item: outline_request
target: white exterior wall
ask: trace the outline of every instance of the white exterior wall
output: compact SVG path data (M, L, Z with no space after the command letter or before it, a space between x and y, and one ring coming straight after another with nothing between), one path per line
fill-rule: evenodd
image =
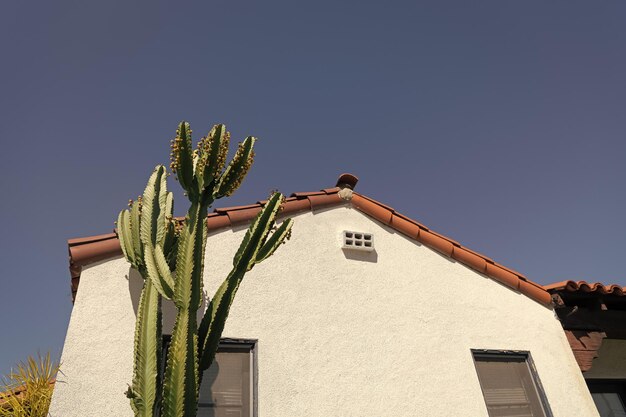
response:
M292 239L268 260L254 268L244 280L232 308L223 337L258 339L258 409L260 417L325 416L355 417L452 416L488 417L470 349L501 349L530 351L554 417L592 417L598 415L564 334L552 310L376 222L348 206L297 216ZM56 386L51 409L52 417L133 416L123 393L131 379L134 311L138 290L129 291L128 266L121 258L84 269L62 357L64 375ZM207 245L206 286L211 294L231 268L231 259L246 229L242 228L210 235ZM341 250L341 232L347 230L374 233L376 253L351 252Z
M60 372L57 379L49 412L52 417L68 417L133 416L128 399L123 395L132 379L133 362L132 353L133 347L135 312L130 295L128 278L130 265L122 257L92 265L82 271L79 289L72 312L62 354ZM141 281L141 276L133 278Z

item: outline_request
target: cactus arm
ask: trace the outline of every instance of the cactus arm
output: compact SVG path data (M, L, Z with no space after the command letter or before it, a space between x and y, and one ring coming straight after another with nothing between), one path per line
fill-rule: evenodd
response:
M155 248L147 246L144 249L144 260L147 272L147 277L153 284L158 293L167 299L172 299L173 295L174 282L169 271L169 267L167 268L167 272L159 268L158 262L156 258L159 245Z
M165 214L166 192L163 188L165 185L165 170L163 166L157 166L150 177L143 193L140 228L140 238L143 245L153 246L162 239L165 233Z
M172 192L166 192L165 201L165 220L168 220L168 218L172 218L174 205L173 194ZM168 224L170 224L169 221Z
M279 193L274 193L269 199L261 212L257 216L248 229L240 246L233 260L233 265L236 266L243 260L247 261L246 269L250 269L253 265L253 262L259 249L264 243L274 223L275 218L280 208L283 196Z
M250 168L253 162L254 156L253 148L257 138L251 137L247 137L239 146L233 158L224 172L221 176L219 181L216 186L214 193L214 198L219 198L231 195L240 185Z
M198 309L201 302L202 280L204 259L203 259L205 243L203 239L206 228L206 218L208 211L208 206L198 203L192 203L178 241L178 249L176 262L177 266L175 284L174 299L175 303L178 308L193 308Z
M293 219L287 219L268 237L264 245L260 248L254 261L255 265L263 261L272 255L280 245L290 238L291 231L293 224Z
M197 174L204 187L210 186L214 181L217 174L221 172L224 166L228 150L230 135L223 124L217 124L211 129L207 137L203 138L198 145L199 153L202 164L202 170L197 170Z
M240 284L244 277L246 272L244 268L234 268L222 283L211 300L202 319L198 333L199 343L199 370L201 373L210 367L214 359L230 308Z
M171 293L167 299L171 299L173 295L173 291L175 286L175 282L163 250L161 246L157 245L154 249L154 258L159 275L161 278L170 289Z
M167 360L167 365L163 393L163 415L169 417L194 417L197 409L198 379L198 346L196 314L201 302L202 288L202 280L206 230L206 218L209 206L198 202L192 202L179 239L174 297L174 301L178 310Z
M170 299L173 295L174 282L169 267L164 269L162 264L165 259L162 246L167 241L169 251L176 247L177 239L174 226L170 220L173 208L173 195L167 192L165 167L157 166L152 173L142 196L136 201L131 203L130 210L123 210L118 217L118 233L125 257L140 273L144 279L136 321L134 352L134 368L132 385L127 392L136 417L153 417L155 410L160 407L159 402L160 387L159 372L161 364L162 335L161 322L161 302L160 295Z
M176 133L176 137L172 142L172 156L171 168L174 173L176 173L178 180L184 190L190 193L193 180L193 167L194 167L191 136L191 131L189 123L183 121L180 123Z
M136 268L137 263L134 255L134 251L132 246L131 235L132 235L130 227L129 218L130 214L128 210L121 210L118 216L118 219L116 223L117 227L117 231L118 237L120 241L120 245L123 253L125 257L132 266Z
M162 417L195 417L197 409L198 377L197 356L197 341L195 312L190 313L189 309L181 309L177 316L167 356L167 364L163 384Z
M239 286L247 271L251 269L253 265L262 261L273 254L277 247L288 237L292 224L292 219L287 219L275 233L268 239L268 235L274 224L276 215L280 208L282 197L280 193L275 193L270 198L263 209L257 216L248 229L239 249L234 258L234 267L228 276L220 286L211 300L203 317L198 332L200 347L200 372L208 369L212 362L231 306ZM263 253L263 258L257 257L258 253Z
M138 308L134 342L135 354L133 380L132 387L126 394L131 400L131 405L136 417L153 417L154 411L158 407L157 400L158 371L162 346L161 341L161 317L160 302L158 293L152 284L152 280L144 280L144 287L141 294Z
M167 217L171 215L173 207L173 195L167 192L166 176L167 177L165 166L159 166L159 172L161 170L159 191L157 200L159 209L158 216L156 220L156 236L155 243L163 243L166 234L168 229L168 224ZM167 206L169 202L170 207Z
M156 167L150 177L143 193L141 215L140 236L143 247L143 259L147 272L147 276L152 282L157 291L164 297L168 299L172 299L174 283L169 268L159 268L161 250L160 246L165 237L168 224L165 217L171 213L172 197L167 192L165 168L161 165Z
M143 257L143 251L140 236L141 210L141 198L137 198L139 199L131 203L130 214L129 220L131 232L131 239L133 247L134 254L134 258L136 259L138 268L143 265L141 261Z

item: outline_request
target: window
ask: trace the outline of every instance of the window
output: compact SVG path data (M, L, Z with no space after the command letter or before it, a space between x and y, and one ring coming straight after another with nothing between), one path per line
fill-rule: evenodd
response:
M198 417L252 417L256 415L256 381L255 368L256 358L255 341L245 340L221 339L214 362L209 369L205 371L199 393ZM169 336L164 340L165 346L169 347Z
M477 372L487 408L490 417L503 417L507 416L524 417L549 417L551 414L529 356L528 352L472 351Z
M587 380L587 381L592 397L601 417L626 417L626 408L624 404L626 397L626 382L619 380Z

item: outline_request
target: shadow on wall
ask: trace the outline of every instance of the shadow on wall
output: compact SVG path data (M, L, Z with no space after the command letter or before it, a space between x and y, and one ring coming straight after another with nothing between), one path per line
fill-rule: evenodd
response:
M363 262L376 263L378 259L378 255L376 250L369 252L352 250L350 249L342 248L343 253L346 259L354 260Z
M136 317L144 280L139 272L130 267L127 275L127 279L129 284L129 291L135 315ZM171 334L174 324L177 312L177 310L173 302L170 300L162 299L163 334ZM202 318L206 306L206 295L205 295L201 306L197 315L198 323Z
M199 402L198 417L218 417L216 405L223 405L224 403L228 403L228 398L218 398L229 394L226 392L222 392L217 383L217 379L219 372L219 363L215 360L210 368L204 372L199 394Z

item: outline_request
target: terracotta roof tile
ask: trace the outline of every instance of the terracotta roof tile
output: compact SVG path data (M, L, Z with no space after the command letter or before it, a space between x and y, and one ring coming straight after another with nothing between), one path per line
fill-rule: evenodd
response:
M21 397L25 394L26 386L21 386L8 391L0 392L0 407L7 407L6 403L10 400L11 397ZM54 378L49 381L49 385L53 388L57 379Z
M323 191L315 191L311 192L296 192L291 194L292 197L298 197L296 198L302 197L306 197L314 195L320 195L327 194Z
M440 234L432 230L430 230L431 233L436 236L444 239L448 241L454 245L455 246L462 246L458 242L450 238Z
M312 211L313 210L328 206L342 204L346 203L346 201L340 198L338 194L334 193L335 194L314 195L308 196L307 199L309 200Z
M109 233L105 234L87 237L70 239L68 241L68 246L83 245L83 244L92 243L100 241L107 240L112 238L116 238L116 233Z
M396 230L409 237L415 240L418 239L419 234L421 229L419 225L406 219L404 216L400 216L395 213L393 213L390 224L388 224Z
M366 213L377 220L386 225L390 225L392 217L393 211L386 206L381 205L374 201L359 194L354 193L352 199L352 204L358 209Z
M231 226L231 224L229 216L225 214L211 213L207 218L207 227L209 231L220 229Z
M609 295L622 296L626 295L626 288L615 284L605 285L601 283L589 283L585 281L574 281L570 280L555 283L543 286L544 289L552 293L563 291L570 292L593 293L604 295Z
M491 277L508 286L517 290L519 289L519 283L521 280L519 276L501 268L495 264L491 263L486 263L486 275Z
M82 244L76 244L69 246L70 255L74 263L80 264L87 261L91 263L106 259L115 256L122 254L116 234L111 234L109 238L105 239L100 239L93 241L87 241Z
M242 209L238 209L227 211L226 214L229 217L231 225L237 225L248 222L255 218L257 214L261 211L261 205L256 205L251 207Z
M513 270L496 263L489 258L462 246L458 242L430 230L423 225L397 212L392 208L373 199L355 192L352 196L351 203L353 207L391 228L441 253L526 295L536 301L545 305L551 305L551 297L546 289ZM72 292L74 297L79 283L80 271L84 265L121 254L116 234L109 234L87 238L71 239L68 243L70 251L70 267L72 279ZM338 195L339 187L334 187L315 192L294 193L285 201L281 215L289 214L339 205L349 204ZM253 205L219 208L207 216L207 225L210 231L230 227L235 224L242 224L252 219L259 211L262 205L257 203Z
M214 209L214 212L219 214L226 213L233 211L245 210L248 209L261 207L259 203L255 203L257 204L253 204L238 206L226 207L222 208L218 208Z
M469 248L465 247L463 247L465 250L475 255L483 258L486 262L494 264L495 262L490 258L486 256L474 251Z
M453 248L452 242L435 234L430 231L426 231L424 230L420 232L417 240L429 247L435 249L443 254L447 256L452 256Z
M454 247L453 250L452 257L458 261L465 264L478 271L482 273L486 273L487 262L484 258L477 255L470 251L465 248L459 247Z
M305 211L311 210L311 203L308 198L301 199L297 199L287 199L283 206L283 210L281 212L282 215L290 214Z

